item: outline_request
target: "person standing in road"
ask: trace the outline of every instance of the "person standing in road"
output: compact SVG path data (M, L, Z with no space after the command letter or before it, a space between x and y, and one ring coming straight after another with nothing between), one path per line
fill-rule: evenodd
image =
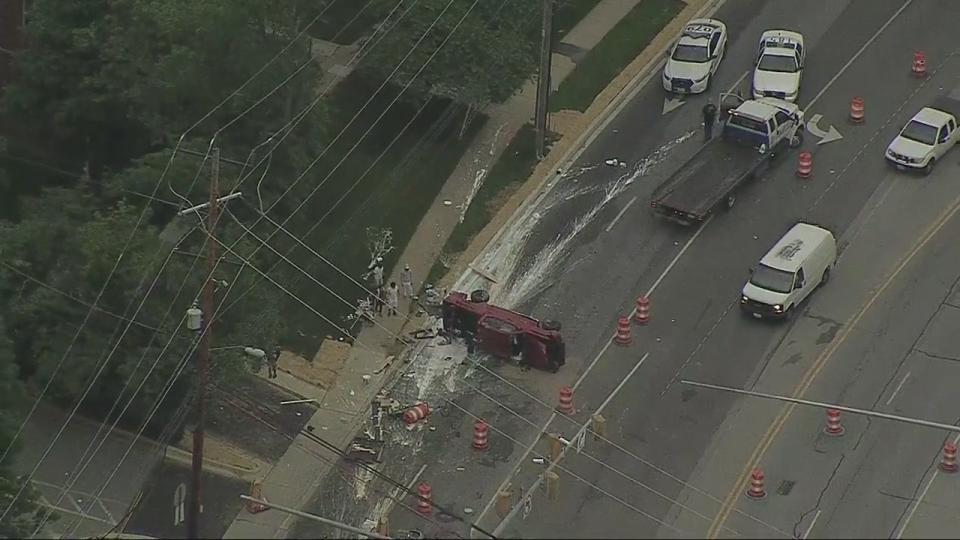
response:
M404 268L401 273L400 281L404 298L412 298L414 294L413 279L412 271L410 269L409 265L404 265Z
M384 283L383 257L377 257L375 265L373 269L373 274L375 285L378 287L383 287Z
M274 347L274 348L270 355L269 354L267 359L268 369L268 378L272 379L277 378L277 371L278 363L281 352L280 347Z
M387 316L394 316L398 314L399 300L399 291L396 282L391 282L389 286L385 291L385 297L387 309Z
M702 110L704 131L704 141L709 141L712 137L712 132L716 119L716 115L717 111L716 106L711 102L709 100Z

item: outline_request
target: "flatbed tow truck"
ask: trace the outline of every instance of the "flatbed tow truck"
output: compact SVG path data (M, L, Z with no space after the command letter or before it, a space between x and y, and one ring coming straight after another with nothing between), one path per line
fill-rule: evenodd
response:
M766 170L775 158L786 153L787 149L801 146L803 135L803 113L797 105L777 98L765 97L754 100L744 100L735 94L723 94L720 103L734 102L738 105L723 112L721 135L708 141L682 166L653 192L649 205L662 217L686 225L702 223L721 205L731 208L735 202L737 189Z

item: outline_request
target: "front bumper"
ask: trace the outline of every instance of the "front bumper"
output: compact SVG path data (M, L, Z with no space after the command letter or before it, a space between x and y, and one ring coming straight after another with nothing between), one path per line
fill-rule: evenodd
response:
M799 91L792 94L788 94L784 92L774 91L766 91L753 88L752 94L754 99L759 99L763 97L772 97L784 100L791 103L795 103L799 93Z
M897 154L892 155L888 152L884 152L884 156L888 162L902 169L906 168L913 169L921 169L926 166L926 162L915 162L904 156Z
M777 311L770 305L761 303L751 299L744 301L741 297L740 306L741 310L746 314L750 314L755 318L784 319L786 312L785 310Z
M661 77L663 87L666 91L677 94L699 94L706 91L709 77L705 78L699 82L681 78L668 79L663 73Z

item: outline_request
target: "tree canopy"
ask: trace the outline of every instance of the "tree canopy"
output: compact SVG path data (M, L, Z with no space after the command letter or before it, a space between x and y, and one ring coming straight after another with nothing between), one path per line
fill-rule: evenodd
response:
M251 163L243 167L222 163L221 190L225 194L245 176L250 184L264 177L262 196L276 198L323 145L324 104L315 101L318 73L308 39L298 40L280 55L321 6L305 0L97 0L79 2L33 1L26 27L26 47L15 56L16 77L0 94L0 190L4 198L0 213L0 441L5 449L21 419L19 405L27 404L58 370L46 397L69 409L89 385L93 386L80 411L103 420L132 400L121 426L138 428L196 339L180 324L202 285L206 266L195 256L205 245L196 216L175 216L182 195L194 204L206 201L211 162L202 158L213 138L224 156ZM236 255L225 254L215 275L218 303L232 284L230 300L239 302L214 327L214 347L244 345L266 348L275 344L283 323L279 308L282 295L270 282L260 283L238 301L238 294L252 285L257 275L249 270L238 275L240 256L263 268L273 260L225 214L216 231L217 238L234 248ZM2 524L0 537L29 536L36 505L26 496ZM214 355L215 377L227 377L247 366L234 351ZM157 429L186 392L192 361L155 419ZM19 488L8 459L0 464L0 508ZM255 165L273 149L270 167ZM235 214L250 220L240 206ZM261 145L278 132L274 142Z
M465 0L420 0L414 5L395 10L371 39L377 43L361 60L361 68L384 79L399 65L394 79L399 86L411 83L411 89L421 95L428 94L440 95L473 107L502 102L519 89L535 70L539 41L530 38L540 30L540 4L529 0L496 2ZM385 18L397 4L391 0L372 0ZM418 48L412 47L423 38Z

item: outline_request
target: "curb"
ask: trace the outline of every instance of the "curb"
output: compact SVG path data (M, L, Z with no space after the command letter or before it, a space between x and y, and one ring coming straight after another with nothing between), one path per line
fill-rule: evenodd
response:
M225 476L238 478L242 480L251 480L260 476L262 471L268 468L264 463L254 468L249 468L233 465L223 463L204 457L203 462L203 469L208 472L212 472L221 476ZM192 453L171 445L167 445L165 459L188 465L192 465Z
M169 444L163 445L151 438L144 436L138 437L134 434L120 428L112 428L111 436L118 436L133 442L140 441L153 447L159 451L162 460L168 458L179 463L192 464L192 453ZM258 474L264 469L263 465L250 469L220 462L204 457L204 469L222 475L237 477L243 479L249 476ZM74 421L78 420L91 426L101 427L103 424L75 414Z
M673 38L689 20L700 17L720 7L726 0L692 0L672 21L665 26L624 70L605 89L598 93L592 104L576 120L587 123L572 130L573 134L562 138L538 165L531 176L493 217L485 228L481 230L463 253L439 282L451 286L466 279L470 274L480 274L472 268L480 263L481 259L524 214L536 200L550 192L559 182L545 191L544 186L555 178L554 171L569 168L593 137L599 134L599 129L614 118L614 113L639 91L648 76L665 61L664 54L673 43ZM623 75L636 68L638 62L643 62L636 74L625 81Z

